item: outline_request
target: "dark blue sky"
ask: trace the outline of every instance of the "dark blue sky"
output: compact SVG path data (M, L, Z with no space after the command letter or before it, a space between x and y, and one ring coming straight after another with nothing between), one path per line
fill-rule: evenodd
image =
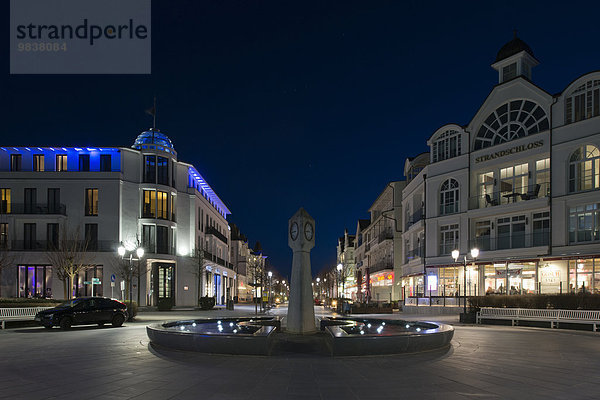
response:
M542 63L532 71L534 82L554 94L580 75L600 68L598 2L496 2L304 1L153 1L152 76L9 76L8 39L0 44L5 55L0 83L3 145L130 146L137 134L151 126L151 118L143 113L158 95L158 127L172 138L180 160L193 163L233 212L229 219L239 225L252 244L259 239L275 267L286 275L291 265L291 252L287 245L287 219L302 205L316 220L316 246L312 253L313 272L334 264L336 240L346 226L352 231L388 181L401 179L404 159L426 150L426 139L444 122L468 123L497 80L497 74L490 67L500 46L511 39L514 27ZM8 2L3 3L6 34L8 29Z

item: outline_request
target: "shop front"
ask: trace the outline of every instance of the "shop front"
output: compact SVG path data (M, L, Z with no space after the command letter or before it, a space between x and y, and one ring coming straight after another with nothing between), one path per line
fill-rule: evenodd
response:
M391 302L392 296L392 287L394 279L394 271L381 271L370 275L371 296L372 301L381 302Z

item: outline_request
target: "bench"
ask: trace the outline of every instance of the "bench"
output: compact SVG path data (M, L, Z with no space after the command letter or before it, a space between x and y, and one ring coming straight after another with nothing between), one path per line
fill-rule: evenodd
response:
M558 328L560 322L565 323L589 324L593 325L593 330L597 332L597 328L600 323L600 310L571 310L549 309L533 309L511 308L489 308L481 308L476 317L476 322L480 325L482 320L510 320L513 326L518 325L519 321L536 321L549 322L551 328Z
M48 309L53 307L18 307L16 308L0 308L0 316L1 328L5 330L5 321L23 321L34 320L36 314L41 311Z

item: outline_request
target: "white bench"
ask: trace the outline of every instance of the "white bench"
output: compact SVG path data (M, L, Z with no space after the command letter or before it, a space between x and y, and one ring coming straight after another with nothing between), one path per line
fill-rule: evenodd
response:
M536 321L549 322L551 328L557 328L560 322L567 323L589 324L593 325L593 330L597 332L597 328L600 323L600 310L571 310L549 309L533 309L511 308L481 308L476 317L476 321L479 325L483 319L488 320L492 319L499 320L510 320L513 326L518 325L519 321Z
M0 316L1 328L5 330L5 321L22 321L33 320L38 312L48 309L53 307L19 307L17 308L0 308Z

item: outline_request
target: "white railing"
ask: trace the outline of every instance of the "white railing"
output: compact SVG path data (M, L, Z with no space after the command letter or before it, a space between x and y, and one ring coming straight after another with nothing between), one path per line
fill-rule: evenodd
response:
M16 308L0 308L0 316L1 326L3 330L5 327L5 321L12 320L24 321L29 320L33 320L36 314L41 311L48 309L53 307L18 307Z
M552 328L558 327L559 322L588 324L592 324L595 332L600 322L600 310L574 310L540 309L504 308L482 308L477 314L477 323L480 324L483 319L494 319L511 320L512 326L518 325L519 320L528 321L540 321L549 322Z

